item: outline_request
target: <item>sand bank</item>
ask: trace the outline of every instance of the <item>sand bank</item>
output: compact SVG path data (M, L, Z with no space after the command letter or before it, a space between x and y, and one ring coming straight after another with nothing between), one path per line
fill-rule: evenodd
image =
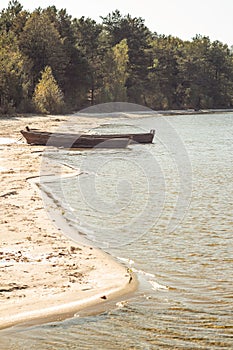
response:
M101 305L121 296L126 295L136 289L137 283L135 277L124 267L107 254L93 247L75 243L65 237L59 228L54 226L43 207L43 202L38 191L28 179L38 176L43 146L28 146L22 139L19 143L9 144L0 144L0 226L1 230L0 263L0 328L4 328L27 321L52 320L57 320L72 316L85 308L96 305ZM1 133L0 137L20 139L21 135L18 131L27 125L34 127L51 130L67 119L66 117L27 116L29 117L0 119ZM80 131L88 126L92 127L94 123L98 124L97 120L86 119L82 117L80 121ZM66 172L72 172L67 167Z

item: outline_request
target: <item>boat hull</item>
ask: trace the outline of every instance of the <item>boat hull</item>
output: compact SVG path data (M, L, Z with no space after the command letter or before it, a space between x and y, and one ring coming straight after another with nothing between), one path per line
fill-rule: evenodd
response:
M108 139L100 137L97 138L85 137L77 135L70 135L46 133L41 132L26 131L22 130L21 132L28 144L47 146L61 147L68 148L126 148L130 142L130 139L126 138L108 138Z
M21 132L28 144L54 146L58 147L75 148L91 148L95 147L108 148L123 148L127 147L129 143L152 143L156 131L152 130L148 133L128 134L115 134L93 135L80 134L64 133L56 133L40 131L36 129L29 129L27 126L27 130L21 130Z

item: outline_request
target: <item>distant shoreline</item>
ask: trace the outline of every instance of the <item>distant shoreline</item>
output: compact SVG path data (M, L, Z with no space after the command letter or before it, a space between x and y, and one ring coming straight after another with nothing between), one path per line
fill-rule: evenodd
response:
M159 115L157 116L164 115L168 116L171 115L181 115L204 114L228 113L233 113L233 108L221 109L197 109L199 110L191 109L184 109L178 110L180 109L166 110L155 110L145 107L145 109L139 110L141 109L129 111L122 111L116 112L118 111L101 112L103 113L93 110L95 109L91 110L91 105L90 108L90 114L91 114L98 119L98 114L105 114L106 116L112 113L130 113L134 114L139 113L153 113ZM23 118L27 119L40 118L53 118L56 122L65 121L67 117L72 117L80 114L81 118L82 117L89 114L88 109L78 111L74 112L68 115L66 114L61 114L56 116L30 113L23 113L8 115L0 115L0 121L12 119L19 119ZM140 105L137 106L140 107Z
M184 115L191 114L189 115L196 114L207 114L224 113L232 113L233 111L233 109L204 109L196 110L192 109L188 109L186 110L173 110L159 111L155 111L159 113L159 114L168 115Z

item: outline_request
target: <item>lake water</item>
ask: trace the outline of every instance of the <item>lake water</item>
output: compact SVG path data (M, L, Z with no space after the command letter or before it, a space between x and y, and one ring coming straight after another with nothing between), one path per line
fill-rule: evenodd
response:
M133 145L124 150L63 151L49 152L50 159L68 164L83 170L83 175L46 184L47 190L51 191L63 204L66 218L84 232L91 243L103 248L132 269L137 275L140 282L139 289L127 303L113 307L110 311L94 316L79 317L59 322L23 328L15 328L1 332L0 349L41 349L45 350L82 349L233 349L233 182L233 113L223 114L187 115L117 120L101 126L97 131L113 132L131 130L145 130L156 129L156 136L153 145Z

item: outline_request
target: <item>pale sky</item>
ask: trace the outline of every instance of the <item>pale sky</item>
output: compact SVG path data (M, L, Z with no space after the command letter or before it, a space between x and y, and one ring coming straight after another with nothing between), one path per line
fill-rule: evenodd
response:
M233 45L233 0L222 0L220 1L214 0L147 0L88 0L84 1L72 0L19 0L25 9L31 11L38 7L45 8L54 4L58 9L65 8L68 14L75 18L79 18L82 16L89 17L100 23L100 16L105 16L109 13L117 9L124 15L129 13L133 17L142 17L145 21L145 25L152 31L161 34L177 36L183 40L190 40L197 34L209 36L211 41L218 40L230 46ZM8 0L0 0L0 10L8 6Z

